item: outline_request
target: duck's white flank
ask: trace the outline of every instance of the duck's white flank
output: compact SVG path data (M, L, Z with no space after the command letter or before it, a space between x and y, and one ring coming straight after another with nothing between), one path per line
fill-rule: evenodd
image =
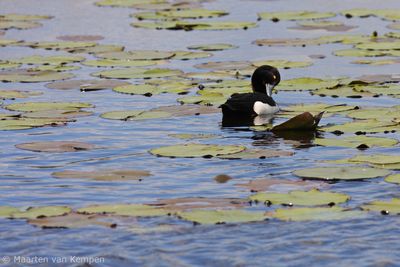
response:
M264 103L260 101L256 101L253 106L253 108L254 112L258 115L265 115L277 113L279 111L279 107L277 105L275 106L271 106L268 104Z

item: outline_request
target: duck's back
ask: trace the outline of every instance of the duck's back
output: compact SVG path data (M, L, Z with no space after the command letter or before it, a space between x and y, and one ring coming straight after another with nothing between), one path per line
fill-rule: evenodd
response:
M224 115L241 115L245 116L247 115L251 115L272 114L277 112L278 108L274 100L266 94L256 92L254 93L233 94L225 103L220 106Z

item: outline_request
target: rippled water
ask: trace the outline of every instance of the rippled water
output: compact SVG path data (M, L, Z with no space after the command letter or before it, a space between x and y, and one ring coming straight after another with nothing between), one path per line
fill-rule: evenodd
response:
M49 205L68 205L74 208L101 203L145 203L165 198L188 197L248 197L250 193L234 184L268 176L295 179L291 174L294 169L317 165L320 159L335 159L360 153L354 149L315 147L295 148L291 142L271 134L262 134L251 131L238 131L220 128L221 114L216 114L134 122L114 121L98 118L100 113L117 109L147 109L176 103L176 95L164 94L151 97L124 95L107 90L83 93L76 90L58 91L45 88L43 83L34 84L2 83L0 88L44 91L43 95L30 98L39 101L76 101L92 103L96 106L94 115L81 118L65 127L49 127L20 131L0 131L0 204L21 207ZM328 222L282 222L274 220L258 223L232 225L198 226L169 217L163 218L137 219L141 225L156 225L160 223L174 223L177 227L176 231L137 234L124 229L110 229L92 226L78 229L42 229L31 226L23 220L0 219L0 255L43 256L104 256L106 261L98 266L311 266L397 266L400 259L398 238L400 224L398 217L373 215L363 219ZM346 47L337 44L303 47L257 47L250 42L260 38L309 37L322 35L324 31L301 31L287 30L288 22L273 23L260 20L258 28L242 31L152 31L130 27L132 8L100 8L93 5L94 1L40 0L0 0L0 12L54 15L54 19L45 22L43 27L24 31L10 30L4 37L29 41L53 41L57 36L69 34L87 34L104 36L102 43L125 45L127 49L157 49L168 50L185 49L188 45L223 42L238 45L238 49L216 52L212 58L186 61L175 61L167 65L187 72L196 71L193 65L207 61L248 60L271 58L301 59L310 54L325 54L326 58L307 68L281 71L283 79L305 76L344 76L356 77L363 74L396 73L394 66L375 67L349 64L350 59L331 56L331 50ZM156 157L148 153L149 149L182 141L167 135L173 133L217 133L218 138L207 140L208 143L241 145L295 151L295 156L260 160L176 159ZM369 0L341 1L306 0L299 2L294 0L258 1L218 0L204 5L205 8L226 10L230 12L229 19L255 21L258 11L279 11L310 8L319 11L338 11L354 7L400 8L397 0L381 2ZM387 199L398 195L398 186L386 183L381 179L373 179L369 181L336 183L330 186L330 190L348 194L353 198L347 205L351 207L376 199ZM68 170L124 169L149 169L153 175L141 181L111 182L51 178L51 172ZM384 97L355 99L343 98L322 98L304 93L279 93L275 97L281 106L297 103L320 102L386 106L399 104L399 100ZM98 144L102 149L72 153L37 153L16 149L15 144L26 142L72 140ZM352 33L388 32L385 27L388 23L375 18L360 19L354 18L345 23L359 26ZM7 59L36 54L48 55L55 52L13 47L1 47L0 58ZM212 178L222 172L236 178L224 184L216 183ZM78 78L88 78L95 68L84 68L74 72ZM369 149L374 153L395 153L399 147ZM321 123L340 122L334 118L326 118ZM396 134L386 136L399 138ZM58 265L79 265L70 263Z

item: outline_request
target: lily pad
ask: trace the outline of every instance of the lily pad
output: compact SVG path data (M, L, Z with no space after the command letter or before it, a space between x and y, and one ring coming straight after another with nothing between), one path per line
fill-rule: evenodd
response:
M296 27L291 27L288 29L305 30L323 30L337 32L349 31L350 30L356 28L356 26L352 26L346 25L340 22L334 21L314 21L308 22L298 22Z
M327 12L305 11L292 11L288 12L264 12L258 13L259 18L265 20L271 20L275 22L281 20L304 20L319 19L335 17L336 15L337 14L331 12Z
M236 223L242 223L259 221L263 221L267 219L267 216L262 212L252 212L245 210L196 210L194 211L180 212L176 215L185 220L200 224L213 224Z
M140 110L126 110L122 111L113 111L104 113L99 116L105 119L116 120L134 121L139 120L151 119L166 118L173 116L172 115L172 114L168 112L160 111L156 111L148 110L150 111Z
M78 110L82 108L90 108L94 106L88 103L70 102L25 102L23 103L18 103L12 104L5 106L6 109L14 111L32 112L36 111L51 110Z
M161 61L139 60L131 60L111 59L102 59L98 60L90 60L82 62L81 64L86 66L97 67L137 67L150 66L160 64L163 62Z
M295 68L300 68L307 67L313 65L313 62L308 60L306 61L298 61L280 60L261 60L257 61L253 61L252 64L253 65L257 67L264 65L270 65L275 67L279 69L280 68L286 69Z
M16 147L20 149L32 151L37 152L74 152L94 149L96 146L92 144L74 141L47 141L43 142L37 142L17 144Z
M109 170L87 171L79 171L67 170L65 171L56 172L52 173L52 177L63 179L63 178L70 179L91 179L101 181L119 181L136 180L140 180L144 177L152 175L148 171L136 170Z
M199 9L190 9L170 10L166 10L153 12L147 11L149 12L142 12L134 13L133 16L140 20L168 20L189 19L208 18L225 16L229 14L228 12L221 10L213 10L203 9L197 8Z
M295 175L304 178L311 179L332 180L334 181L339 180L360 180L381 177L387 176L390 172L386 170L366 167L357 167L352 166L348 167L325 167L309 168L297 170L292 173Z
M66 206L44 206L40 207L31 207L24 211L19 211L11 214L10 218L17 218L34 219L42 217L46 217L57 216L65 214L71 212L71 208L70 208Z
M140 204L109 204L105 205L96 205L80 208L76 211L79 213L88 214L97 214L95 213L104 214L111 214L124 216L145 217L163 216L169 213L167 210L158 208L152 206Z
M169 136L176 138L188 140L205 139L209 139L218 137L218 135L212 134L195 134L183 133L181 134L169 134Z
M31 96L37 96L42 94L42 92L29 91L13 90L0 90L0 99L10 99L23 98L27 98Z
M400 48L400 41L395 41L391 42L372 42L359 44L354 47L358 49L371 50L399 50Z
M42 82L62 80L69 79L74 77L74 75L69 73L63 73L55 71L47 70L42 71L38 71L26 69L17 69L19 70L14 70L0 71L0 81L7 82L23 82L27 83L34 82Z
M295 130L298 131L312 131L316 130L317 127L324 113L325 112L320 112L320 113L314 116L309 112L304 112L304 113L297 115L282 123L278 125L276 125L270 129L274 132L291 131Z
M220 145L198 144L183 144L179 145L168 146L152 149L149 152L154 155L164 157L173 157L171 158L180 157L188 158L197 157L215 157L241 152L246 149L244 146L226 145Z
M158 84L133 84L114 87L113 91L120 93L136 95L144 95L149 96L157 94L166 93L175 93L180 94L189 92L187 90L193 86L191 84L187 84L180 82L163 81Z
M73 213L69 213L62 215L42 218L32 219L28 219L28 223L35 226L45 228L79 228L94 225L109 227L114 228L115 224L111 222L103 221L108 218L106 215L94 214L95 215L82 214L71 212Z
M189 197L187 198L182 198L162 199L156 202L151 203L150 205L155 207L162 208L166 210L175 212L178 211L186 211L202 209L218 208L219 209L232 209L241 208L250 205L246 199L232 198L215 198L193 197Z
M99 35L61 35L63 36L58 36L57 39L64 41L72 41L87 42L103 40L104 38L103 36Z
M268 158L279 157L292 156L294 153L290 151L275 150L269 149L246 149L238 153L231 154L219 156L219 158L228 159L263 159Z
M398 198L394 198L389 201L374 201L369 203L362 206L360 207L364 210L381 212L385 212L385 214L390 213L399 214L400 212L400 199Z
M208 52L202 52L184 51L171 51L174 53L174 57L171 59L180 60L189 60L194 59L207 58L212 56L212 54Z
M348 136L350 137L340 138L341 139L335 138L317 138L314 140L314 144L323 146L334 147L349 147L356 148L361 147L365 148L374 147L391 147L399 143L396 139L378 137L356 136Z
M39 42L33 45L32 44L32 48L40 48L50 50L63 50L78 49L83 48L92 47L96 46L97 43L93 42L88 42L68 41L61 41L57 42Z
M46 87L51 89L66 90L79 89L82 91L93 91L107 89L111 89L117 86L129 85L128 84L130 83L123 81L106 79L108 80L97 80L93 79L91 80L77 80L59 81L51 83L46 84Z
M193 30L238 30L243 29L245 30L249 28L253 28L257 26L257 24L253 22L237 21L205 21L197 22L175 21L174 22L168 21L158 21L156 22L137 22L130 24L134 27L144 28L151 29L157 29L180 30L184 30L188 31Z
M0 17L0 29L5 30L14 29L23 30L37 28L42 26L42 24L38 22L34 21L27 21L9 20L2 20Z
M367 215L360 211L347 210L343 208L334 206L336 207L305 207L285 209L278 209L273 212L268 213L269 216L280 220L287 221L309 221L313 220L320 221L349 220L350 219L361 218Z
M19 212L19 209L16 208L11 206L0 206L0 218L3 217L9 217L14 213Z
M53 126L65 125L68 121L71 121L69 119L57 118L53 119L43 118L23 118L17 117L19 118L14 118L10 119L0 120L0 130L24 130L34 128L34 127Z
M400 163L400 156L398 155L377 154L376 154L371 154L373 155L358 155L354 157L349 159L350 162L359 162L370 163L374 164L379 165L393 164Z
M122 60L126 61L133 60L163 60L172 58L175 54L176 53L168 51L150 50L135 50L133 51L126 51L114 52L96 53L96 57L112 60Z
M322 192L316 189L308 191L292 191L288 193L261 192L254 195L250 196L250 200L262 202L271 205L279 204L292 206L293 205L310 206L325 205L329 205L343 203L349 200L350 198L349 196L344 194L331 192Z
M195 45L189 46L186 48L194 50L211 51L220 51L224 50L237 48L237 46L231 44L219 43L214 43L216 44L211 44Z
M298 180L294 181L290 180L282 179L264 178L266 179L258 179L252 180L246 183L236 184L235 185L249 189L252 192L269 191L267 190L278 188L299 188L310 189L318 187L322 187L322 183L311 181Z
M396 131L400 129L400 123L396 122L381 121L373 119L368 120L363 120L345 123L343 124L331 126L327 125L320 128L322 131L329 132L333 132L358 133L356 132L365 133L374 133L387 132Z
M385 178L385 181L389 183L391 183L400 184L400 174L392 174L394 175L390 175Z
M318 78L307 77L304 77L300 78L296 78L282 81L278 86L277 84L277 90L292 91L314 90L324 88L333 88L339 85L340 81L336 79L325 80Z
M91 74L94 76L101 77L99 78L104 78L127 79L142 78L146 79L151 78L156 78L173 76L177 76L183 73L179 70L167 69L159 69L161 68L153 69L128 68L124 68L126 69L118 69L98 72ZM1 72L0 74L0 80L1 78Z
M122 7L133 7L134 5L141 4L156 4L161 3L161 4L165 2L165 0L103 0L95 2L95 5L100 6Z
M21 64L7 61L0 60L0 70L7 69L13 69L17 68L21 66Z
M400 117L399 113L400 109L399 107L392 107L388 108L362 108L357 110L351 111L346 114L349 117L357 119L368 119L385 120L390 121Z
M18 59L14 59L11 61L22 64L27 64L31 65L35 64L44 65L60 65L70 63L79 62L85 59L84 57L76 56L42 56L37 55L33 56L25 57Z

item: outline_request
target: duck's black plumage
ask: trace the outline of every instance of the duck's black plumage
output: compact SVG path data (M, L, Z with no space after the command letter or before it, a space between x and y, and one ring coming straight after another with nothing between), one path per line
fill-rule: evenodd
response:
M272 97L272 90L280 81L280 75L278 70L274 67L267 65L265 65L257 68L254 72L251 79L253 93L233 94L225 103L220 106L224 116L236 116L263 115L272 114L278 111L278 107Z

